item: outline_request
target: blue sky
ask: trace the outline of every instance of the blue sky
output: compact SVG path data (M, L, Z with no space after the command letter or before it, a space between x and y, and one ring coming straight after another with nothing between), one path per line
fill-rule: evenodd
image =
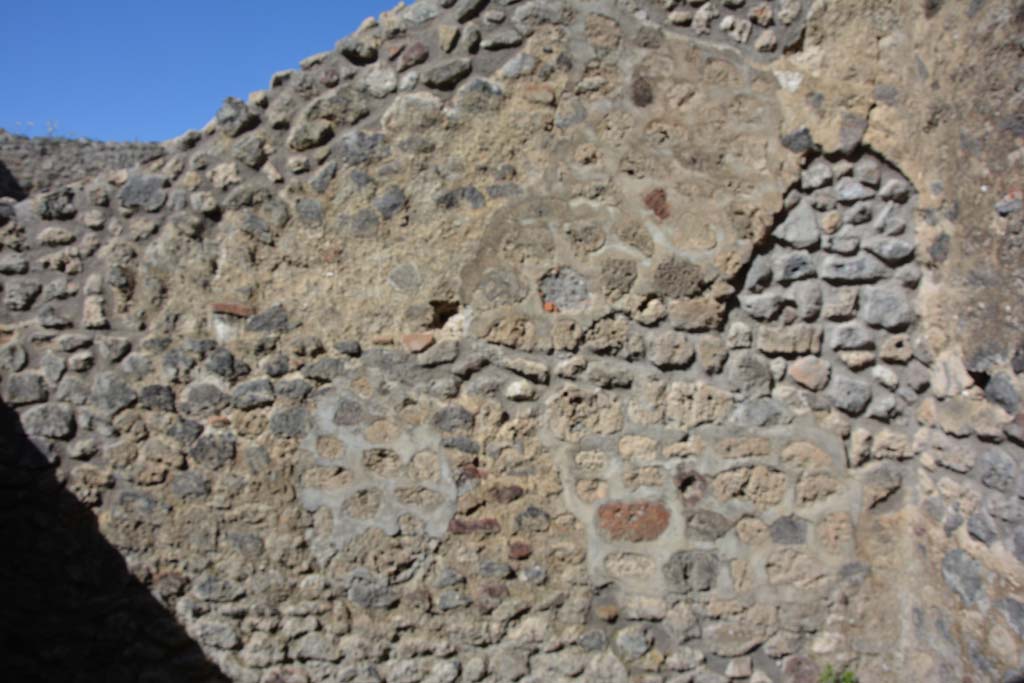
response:
M164 140L205 124L214 114L225 96L245 97L254 90L267 88L272 72L296 67L303 57L332 48L335 42L355 30L364 18L392 8L399 0L246 0L173 0L166 2L147 0L24 0L9 9L0 37L0 127L15 133L39 135L53 129L56 135L111 140Z

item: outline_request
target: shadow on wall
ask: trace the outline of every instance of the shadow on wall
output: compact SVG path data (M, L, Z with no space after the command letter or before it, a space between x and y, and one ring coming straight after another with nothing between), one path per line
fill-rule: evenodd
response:
M5 197L11 197L19 201L25 198L27 194L18 181L2 161L0 161L0 198Z
M10 681L119 682L226 681L166 609L132 576L120 554L101 536L93 513L59 483L44 454L24 435L17 413L0 401L0 672L0 678Z

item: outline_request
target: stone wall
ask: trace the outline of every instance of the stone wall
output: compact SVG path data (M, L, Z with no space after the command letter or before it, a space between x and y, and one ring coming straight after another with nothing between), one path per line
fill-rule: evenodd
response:
M111 170L126 168L164 155L162 145L155 143L117 143L88 140L45 137L32 138L12 134L0 129L0 196L20 200L33 193L46 193L72 182Z
M927 190L894 160L863 143L866 128L847 118L835 140L818 140L790 104L794 58L821 8L796 2L547 2L423 0L389 13L244 101L228 99L211 124L171 142L168 156L32 197L1 214L0 389L26 441L6 456L5 479L39 466L89 511L132 575L228 679L239 681L470 681L814 682L828 666L855 671L862 681L1010 679L1021 668L1024 592L1019 381L1010 366L969 373L957 349L934 344L927 297L939 287ZM152 662L201 670L194 650L179 638L141 650L134 672ZM97 673L110 654L81 655ZM1 619L9 648L16 620Z

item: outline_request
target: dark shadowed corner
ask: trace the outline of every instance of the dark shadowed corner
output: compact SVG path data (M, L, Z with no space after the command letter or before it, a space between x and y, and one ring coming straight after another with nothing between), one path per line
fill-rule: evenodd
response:
M16 412L0 401L0 661L1 679L9 681L115 682L210 681L225 680L169 612L130 572L120 554L100 534L94 514L60 483L47 457L24 433Z
M26 193L18 181L3 162L0 160L0 198L5 197L10 197L19 201L27 197Z

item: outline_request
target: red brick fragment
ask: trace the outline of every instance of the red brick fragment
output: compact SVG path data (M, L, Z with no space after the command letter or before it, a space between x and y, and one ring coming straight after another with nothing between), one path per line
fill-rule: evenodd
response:
M496 519L492 518L470 519L455 517L449 522L448 531L453 534L462 534L481 533L488 534L500 532L500 525Z
M642 502L613 502L602 505L598 510L598 526L612 541L641 542L651 541L657 538L667 529L670 516L668 509L661 502L640 501Z

